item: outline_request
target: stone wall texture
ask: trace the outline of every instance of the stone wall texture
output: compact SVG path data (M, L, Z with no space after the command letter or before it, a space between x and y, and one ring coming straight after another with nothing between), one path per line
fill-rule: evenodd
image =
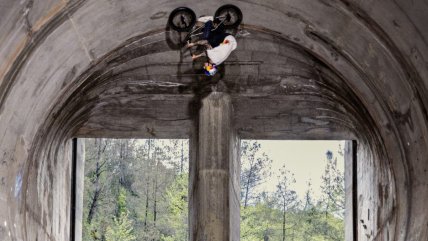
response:
M0 0L0 240L68 240L70 236L71 138L76 137L189 137L193 130L200 101L213 85L230 95L234 110L234 124L239 138L292 139L351 139L358 141L358 240L383 240L412 241L428 240L428 213L425 208L428 195L428 2L424 0L365 0L233 0L229 1L109 0L24 0L20 1ZM222 68L217 78L209 79L199 72L201 63L192 63L189 52L182 50L177 42L181 36L167 27L169 12L180 6L190 7L199 15L212 15L217 8L226 3L235 4L243 11L244 19L237 33L238 47Z

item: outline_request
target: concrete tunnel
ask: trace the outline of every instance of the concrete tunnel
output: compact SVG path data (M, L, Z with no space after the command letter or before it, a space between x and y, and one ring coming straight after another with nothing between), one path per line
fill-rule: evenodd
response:
M239 209L233 199L236 191L236 145L238 138L281 139L312 139L355 140L356 146L355 182L354 224L346 228L356 235L348 235L346 240L378 240L417 241L428 240L428 213L425 206L428 195L428 39L428 2L424 0L386 0L382 1L324 0L154 1L68 0L22 1L0 0L0 240L70 240L72 220L72 139L78 137L147 138L191 138L192 151L190 234L191 240L239 240ZM211 79L198 72L198 63L193 63L188 53L174 43L181 36L167 27L169 12L180 6L190 7L198 15L212 15L220 5L233 3L243 11L244 20L236 33L238 46L215 77ZM201 214L208 208L197 171L205 164L200 155L208 155L206 148L212 144L212 123L206 119L215 119L224 133L228 133L220 144L227 147L223 156L228 163L223 177L227 211L223 210L225 223L210 229ZM216 95L210 94L213 82L217 89ZM203 231L209 234L207 239L202 238ZM219 109L223 114L212 114Z

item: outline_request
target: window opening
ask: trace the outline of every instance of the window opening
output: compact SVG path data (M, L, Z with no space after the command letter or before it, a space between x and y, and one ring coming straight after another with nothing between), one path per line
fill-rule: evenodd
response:
M188 167L189 153L188 140L180 139L168 139L164 140L152 139L85 139L85 157L83 211L83 241L96 240L119 240L123 241L142 240L188 240Z
M345 240L345 141L277 141L255 140L241 140L241 241L262 240Z

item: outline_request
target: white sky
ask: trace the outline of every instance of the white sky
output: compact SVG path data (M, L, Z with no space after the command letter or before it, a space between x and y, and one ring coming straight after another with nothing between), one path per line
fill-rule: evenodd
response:
M261 148L260 152L264 152L273 160L272 165L272 174L269 179L258 188L261 190L274 192L276 189L277 178L279 169L285 164L286 168L295 175L296 182L294 186L294 189L302 200L308 187L307 183L311 180L313 193L315 198L319 197L321 193L320 187L321 183L321 176L323 175L326 163L326 152L329 150L333 152L333 158L337 157L338 166L343 172L344 168L344 157L338 154L339 146L343 149L345 145L345 141L289 141L265 140L257 140L261 144Z

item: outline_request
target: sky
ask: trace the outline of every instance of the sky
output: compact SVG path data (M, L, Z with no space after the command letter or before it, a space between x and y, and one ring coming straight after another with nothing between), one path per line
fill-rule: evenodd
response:
M279 175L278 170L284 165L295 176L296 182L293 187L302 200L308 187L308 182L311 180L314 197L318 198L321 193L320 187L321 183L321 176L323 175L326 163L326 152L329 150L333 152L333 158L337 157L338 165L339 169L343 172L344 168L344 157L338 154L339 147L343 149L345 145L345 141L289 141L265 140L257 140L261 145L261 152L265 152L272 160L272 175L259 187L259 191L263 190L272 192L276 190L277 176Z

